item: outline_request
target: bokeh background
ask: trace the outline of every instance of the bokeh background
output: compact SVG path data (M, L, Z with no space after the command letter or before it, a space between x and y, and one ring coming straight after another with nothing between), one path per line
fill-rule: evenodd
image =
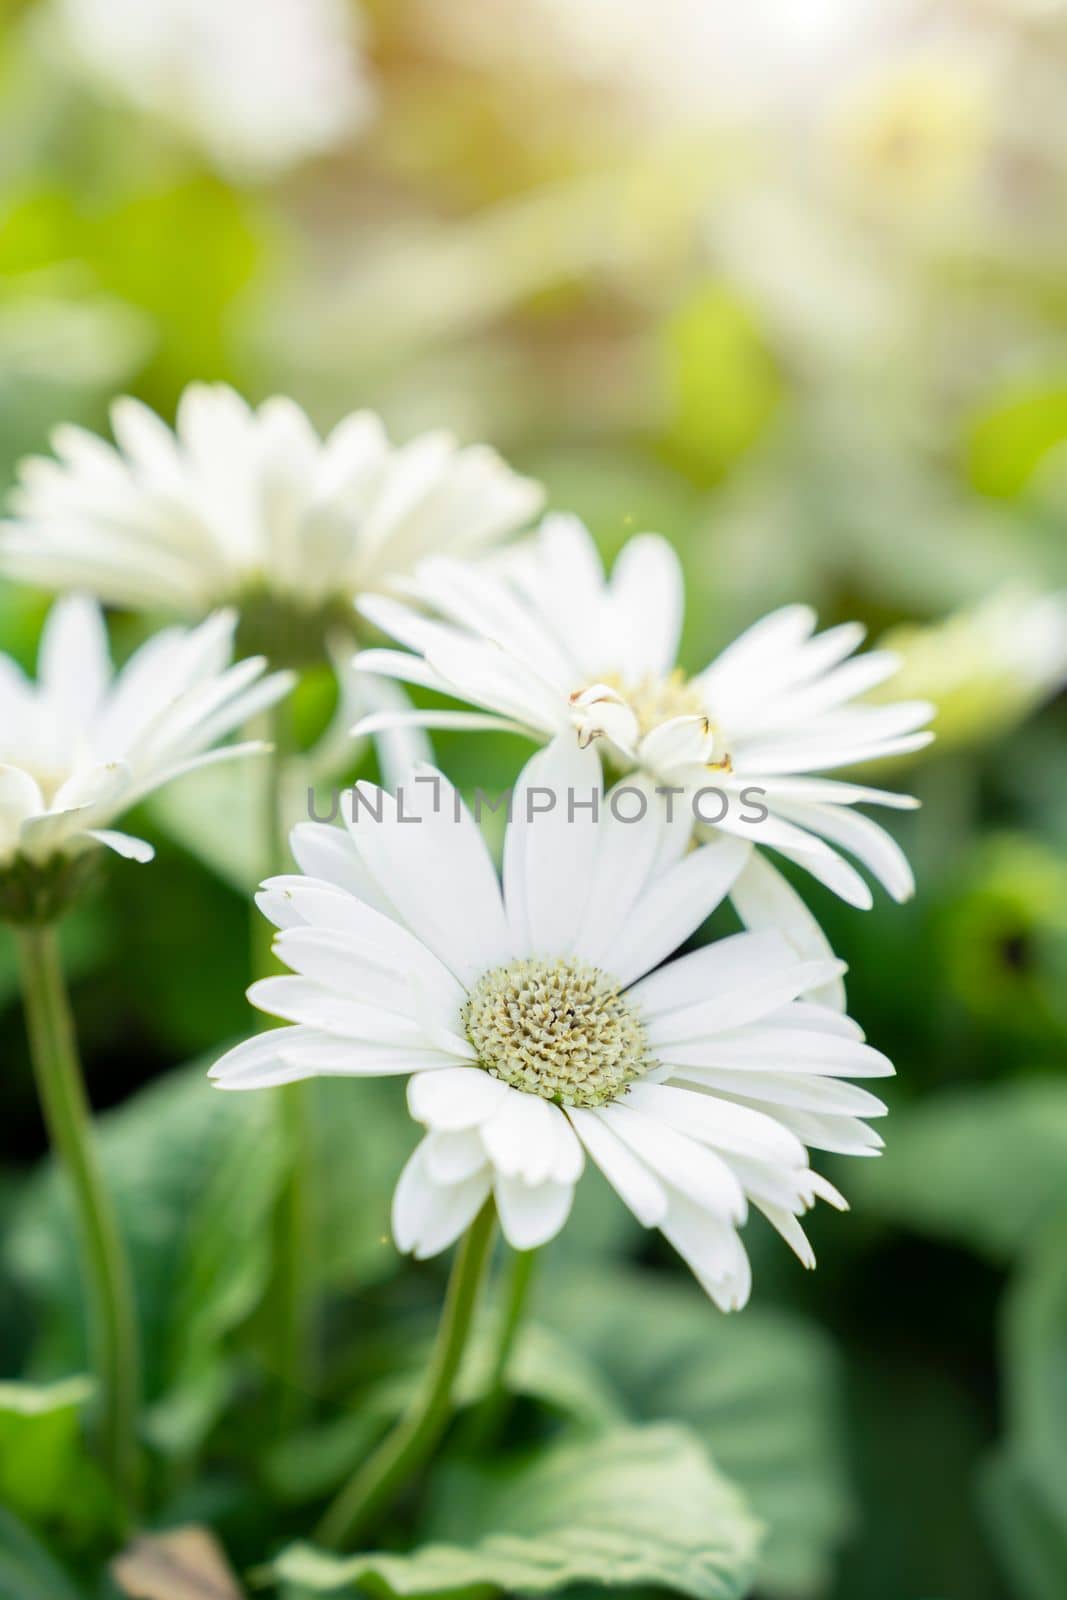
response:
M0 16L0 477L65 419L106 430L109 398L132 391L169 417L188 380L226 378L252 399L291 392L323 427L357 406L380 409L398 439L430 426L489 441L589 523L609 556L631 532L655 528L676 542L688 571L687 663L695 669L747 622L789 599L814 602L825 624L857 616L904 651L903 691L939 701L938 747L880 776L921 796L923 811L897 823L920 880L914 902L858 913L803 885L850 970L851 1010L898 1065L881 1161L830 1165L855 1209L814 1218L815 1276L750 1226L757 1281L752 1309L728 1322L592 1187L542 1272L528 1389L551 1406L561 1374L594 1405L609 1386L642 1417L683 1416L771 1525L759 1592L775 1600L1063 1600L1067 1589L1067 709L1055 700L1067 671L1067 7L1059 0L759 0L69 0L7 3ZM379 1378L384 1310L418 1338L440 1290L435 1268L403 1269L384 1237L389 1188L413 1134L387 1085L325 1090L320 1222L332 1365L318 1425L295 1438L250 1437L241 1404L258 1382L256 1328L275 1160L263 1129L203 1088L202 1058L248 1030L248 882L256 873L246 794L237 777L175 790L140 822L160 852L150 869L121 864L65 931L92 1092L138 1270L150 1349L151 1439L172 1470L171 1511L211 1522L246 1561L338 1479L367 1421L348 1404ZM10 942L0 939L2 1370L63 1377L84 1361L75 1276L26 1061ZM0 1460L0 1500L67 1551L93 1550L92 1484L69 1419L16 1468ZM450 735L437 744L441 762L467 785L506 785L522 745ZM0 644L31 662L46 597L0 589ZM329 712L328 672L303 697L308 729ZM144 633L144 620L114 616L120 654ZM0 1444L19 1445L18 1423L0 1416Z

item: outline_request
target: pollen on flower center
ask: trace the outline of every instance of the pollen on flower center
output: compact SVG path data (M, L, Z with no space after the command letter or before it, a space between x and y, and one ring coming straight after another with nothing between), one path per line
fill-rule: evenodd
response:
M687 678L681 670L676 668L665 677L647 676L636 682L626 682L617 675L605 675L601 681L618 691L632 710L642 736L664 723L680 716L704 716L706 708L701 691L695 682Z
M463 1025L485 1071L516 1088L568 1106L595 1107L611 1101L654 1066L645 1030L634 1007L620 994L617 986L598 969L569 957L555 960L521 959L486 973L474 987L463 1010Z

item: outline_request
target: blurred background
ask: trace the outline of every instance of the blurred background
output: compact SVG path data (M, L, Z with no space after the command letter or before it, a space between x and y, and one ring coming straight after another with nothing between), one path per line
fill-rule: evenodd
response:
M859 914L802 885L850 970L851 1011L898 1065L881 1161L830 1164L854 1215L814 1217L815 1277L752 1228L754 1306L731 1323L704 1306L672 1262L593 1193L542 1275L540 1317L582 1347L591 1385L611 1381L640 1416L684 1416L772 1526L759 1593L788 1600L1064 1600L1067 1581L1067 707L1067 403L1067 7L1062 0L758 0L32 0L0 11L0 477L65 419L107 431L108 400L131 391L168 416L188 380L227 379L253 400L288 391L325 427L354 407L378 408L398 439L437 425L492 444L590 524L609 557L633 531L659 529L680 548L689 584L685 661L695 669L755 617L790 599L812 601L825 625L857 615L906 657L893 693L939 701L938 746L882 778L921 796L923 811L897 823L920 882L916 900ZM121 865L66 930L92 1092L142 1279L156 1446L174 1461L174 1504L221 1527L239 1554L329 1486L328 1433L274 1448L250 1474L237 1401L255 1380L254 1357L270 1158L186 1064L249 1030L247 856L228 800L192 789L143 819L160 852L153 868ZM394 1097L360 1084L358 1108L333 1097L321 1208L336 1349L335 1397L353 1393L374 1365L375 1308L400 1306L415 1328L439 1293L433 1267L403 1271L382 1235L392 1177L413 1136ZM23 1040L12 949L0 939L4 1109L0 1149L4 1372L56 1377L77 1369L83 1336ZM437 754L462 783L504 786L523 746L446 736ZM25 1503L26 1483L0 1466L0 1500L78 1545L92 1536L84 1470L75 1511ZM12 586L0 590L0 645L31 662L46 598ZM146 624L114 617L120 654Z

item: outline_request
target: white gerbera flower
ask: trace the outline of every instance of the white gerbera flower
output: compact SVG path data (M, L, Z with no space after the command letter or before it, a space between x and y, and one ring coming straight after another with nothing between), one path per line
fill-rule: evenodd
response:
M76 65L99 86L167 123L200 148L217 167L237 179L270 177L335 145L367 122L374 103L359 50L355 11L343 0L160 0L53 0L51 15Z
M841 1207L839 1194L810 1168L806 1146L870 1155L881 1142L859 1119L886 1109L868 1091L840 1079L888 1075L893 1069L846 1017L802 997L835 977L839 963L801 962L778 935L742 933L660 967L728 891L746 857L742 843L726 835L688 852L689 826L638 780L647 804L640 821L603 794L597 755L563 736L529 761L513 797L501 888L481 834L448 782L427 767L397 797L361 784L361 808L347 830L309 822L294 829L291 845L303 874L268 880L258 903L280 930L275 948L293 975L261 980L248 992L254 1004L292 1024L239 1044L210 1074L225 1090L259 1088L317 1075L409 1075L409 1109L428 1131L399 1178L392 1217L397 1245L424 1258L448 1247L493 1193L507 1240L518 1249L536 1248L562 1228L587 1154L643 1224L660 1229L724 1310L746 1303L750 1269L738 1232L750 1202L762 1210L808 1266L814 1258L797 1220L820 1196ZM558 802L544 813L546 791Z
M301 409L289 399L273 398L255 410L227 386L193 384L181 396L174 433L143 404L125 397L111 408L116 448L77 426L61 426L52 439L58 459L32 458L22 465L12 505L20 520L6 525L0 537L0 572L47 587L84 587L117 604L198 615L221 603L239 604L246 631L270 639L285 618L288 629L320 646L330 621L350 622L353 595L380 587L430 553L473 554L522 526L538 511L542 496L539 486L514 474L488 447L459 448L447 434L426 434L402 447L391 447L379 418L366 412L349 415L322 441Z
M143 841L112 829L110 823L148 794L193 767L263 749L258 742L216 747L220 739L289 691L293 677L286 672L264 677L265 660L253 657L231 666L234 613L217 613L194 629L170 628L154 635L114 674L101 609L91 599L75 596L59 600L48 615L40 644L37 682L29 681L12 658L0 655L0 900L16 880L24 885L55 861L82 855L96 843L141 862L151 858L152 848Z
M493 571L441 559L424 561L405 590L437 615L428 617L392 599L367 597L359 607L371 621L419 654L374 648L356 658L361 669L413 682L484 707L484 713L413 710L373 715L357 725L357 733L402 725L501 727L548 739L567 729L583 744L598 740L617 766L642 770L690 797L691 813L701 825L766 846L804 867L844 899L863 908L873 903L869 886L835 846L857 857L900 900L915 888L908 862L888 834L852 807L863 801L904 808L917 804L909 796L812 775L920 748L934 736L920 730L934 709L923 701L874 706L855 701L896 671L897 657L880 650L849 660L865 635L861 624L846 624L815 635L816 617L807 606L787 606L751 627L698 675L688 678L675 666L682 619L683 581L676 553L663 538L645 534L628 542L608 580L588 531L573 517L546 518L536 537ZM746 900L781 899L789 890L764 862L745 879Z

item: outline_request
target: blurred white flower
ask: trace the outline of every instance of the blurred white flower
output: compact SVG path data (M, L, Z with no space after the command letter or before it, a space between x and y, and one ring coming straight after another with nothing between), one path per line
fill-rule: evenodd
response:
M111 408L117 448L79 427L61 426L52 439L58 459L32 458L22 464L11 504L19 519L0 528L0 572L47 587L80 587L118 604L198 615L220 603L236 603L253 638L260 605L266 635L278 607L305 619L319 637L326 621L351 619L351 601L356 593L379 588L431 552L475 553L524 525L541 506L541 488L516 474L488 447L459 448L447 434L426 434L401 447L391 447L379 418L366 411L349 415L323 441L295 402L275 397L254 410L231 388L195 384L182 394L174 433L144 405L126 397Z
M218 612L195 629L167 628L150 639L114 674L102 615L95 601L77 595L58 601L47 618L40 645L37 682L29 681L10 657L0 655L0 880L17 857L37 867L101 844L140 862L152 858L149 844L111 829L110 823L148 794L193 768L263 749L258 743L218 746L218 741L289 691L293 679L286 672L264 677L265 661L253 658L231 665L234 614Z
M454 6L446 0L418 0L414 13L420 32L453 57L509 75L555 76L610 95L637 125L707 125L780 105L799 91L811 93L837 55L862 36L884 0L811 0L803 7L781 0L741 7L724 0L664 0L652 6L645 0L519 0L482 0L478 6Z
M952 614L942 621L927 625L900 626L885 638L902 663L897 685L909 693L928 695L937 703L935 727L938 739L951 745L990 740L1012 727L1067 684L1067 593L1039 594L1022 586L1001 590L978 605Z
M688 679L676 665L683 610L683 578L677 556L666 540L647 534L629 541L608 580L590 535L576 518L555 516L495 569L440 559L423 562L406 591L434 612L428 617L387 596L361 600L362 613L417 654L373 648L356 658L361 669L412 682L485 708L477 713L418 710L376 713L357 724L357 733L413 724L441 727L500 727L546 739L566 730L583 745L597 740L617 767L641 769L680 791L719 790L728 803L719 819L708 801L698 813L701 822L778 852L800 865L853 905L871 906L868 884L834 846L854 854L899 901L914 892L909 864L887 833L852 808L861 802L908 808L910 797L811 775L921 748L934 736L921 730L934 709L919 699L875 708L856 699L895 673L897 657L880 650L849 660L865 635L861 624L846 624L816 636L816 616L807 606L787 606L751 627L699 674Z
M397 1245L424 1258L445 1249L493 1194L505 1236L516 1249L534 1248L557 1234L567 1218L587 1154L642 1223L661 1230L723 1310L739 1309L750 1294L750 1266L738 1233L750 1202L763 1212L808 1267L815 1261L798 1219L820 1197L843 1207L837 1191L810 1168L806 1146L869 1156L881 1142L859 1119L886 1109L870 1092L841 1078L886 1076L893 1068L850 1020L803 997L835 978L839 962L801 962L778 934L741 934L660 966L727 893L746 860L744 846L727 836L690 853L688 824L656 799L650 779L641 779L649 804L640 821L625 824L601 795L601 767L595 753L562 736L532 758L518 782L504 850L503 894L480 831L444 778L424 768L398 801L369 785L359 786L366 809L346 830L309 822L293 830L292 847L302 873L267 881L258 903L279 929L276 950L294 975L262 980L248 992L256 1006L293 1024L240 1044L210 1074L223 1089L252 1089L314 1076L407 1075L410 1110L428 1131L399 1178L392 1222ZM547 790L560 800L550 815L527 803Z
M200 148L217 167L236 179L269 177L310 156L331 148L365 124L374 104L359 46L354 9L343 0L53 0L55 26L78 67L103 89L171 125Z
M934 219L948 229L958 220L962 203L975 201L999 132L997 115L1004 96L998 55L977 49L976 41L956 39L910 48L858 70L839 88L822 129L831 170L859 209L868 214L903 220Z

